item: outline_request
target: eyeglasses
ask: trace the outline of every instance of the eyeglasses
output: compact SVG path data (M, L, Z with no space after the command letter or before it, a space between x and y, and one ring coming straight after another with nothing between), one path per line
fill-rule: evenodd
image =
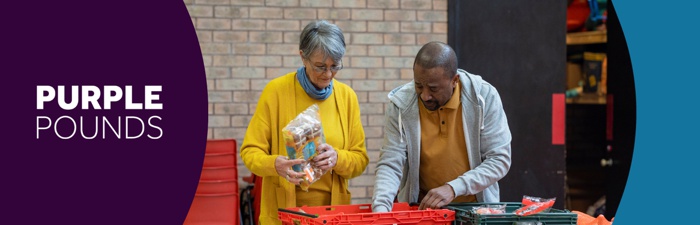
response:
M337 72L343 68L342 61L339 63L342 65L338 66L331 66L330 68L326 67L327 66L319 67L315 66L310 60L306 59L309 63L309 64L316 73L324 73L329 69L333 73Z

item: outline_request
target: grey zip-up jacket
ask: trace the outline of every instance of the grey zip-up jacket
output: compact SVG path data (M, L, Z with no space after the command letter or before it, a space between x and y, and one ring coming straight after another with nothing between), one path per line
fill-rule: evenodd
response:
M499 94L493 86L478 76L459 69L458 73L461 86L460 98L465 139L469 158L470 170L448 182L453 188L457 196L466 195L476 195L477 201L482 202L500 202L498 181L504 177L510 169L511 161L511 136L506 117ZM374 212L384 212L391 211L395 197L401 202L418 202L419 188L420 148L421 139L418 100L413 81L393 89L388 95L390 101L385 112L385 133L383 145L380 150L380 158L377 165L372 207Z

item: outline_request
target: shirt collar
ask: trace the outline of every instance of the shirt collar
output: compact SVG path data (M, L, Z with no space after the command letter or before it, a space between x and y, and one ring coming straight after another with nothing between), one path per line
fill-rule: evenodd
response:
M460 103L460 84L458 81L457 84L454 89L453 93L450 99L443 107L445 108L452 109L456 109L459 107Z

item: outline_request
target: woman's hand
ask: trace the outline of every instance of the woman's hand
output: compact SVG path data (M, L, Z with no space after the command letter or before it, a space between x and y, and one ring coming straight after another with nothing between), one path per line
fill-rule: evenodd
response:
M283 177L290 182L298 185L303 179L304 173L302 172L295 172L291 167L294 165L301 164L305 161L302 159L293 159L291 160L284 156L278 156L275 161L275 168L279 176Z
M324 144L319 145L317 149L320 153L313 158L313 163L315 167L319 168L324 171L324 173L329 171L337 165L338 156L337 152L334 148L329 145L324 143Z

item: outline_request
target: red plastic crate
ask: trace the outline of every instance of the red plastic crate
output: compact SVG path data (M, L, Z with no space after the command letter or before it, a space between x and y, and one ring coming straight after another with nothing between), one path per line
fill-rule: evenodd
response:
M368 224L391 225L450 225L455 218L455 211L444 209L434 209L418 210L418 206L411 206L406 203L395 203L392 212L380 213L372 213L370 204L340 205L328 206L306 207L308 206L283 209L278 211L278 215L283 224L294 225L355 225Z
M202 170L200 177L200 180L225 180L238 179L237 168L236 166L222 166L220 167L203 167Z
M236 158L235 154L230 152L231 153L206 153L204 159L203 164L203 168L221 167L230 166L235 166L236 164Z
M235 225L239 224L238 211L238 192L231 192L229 193L205 194L195 194L194 198L187 216L183 224L184 225Z

